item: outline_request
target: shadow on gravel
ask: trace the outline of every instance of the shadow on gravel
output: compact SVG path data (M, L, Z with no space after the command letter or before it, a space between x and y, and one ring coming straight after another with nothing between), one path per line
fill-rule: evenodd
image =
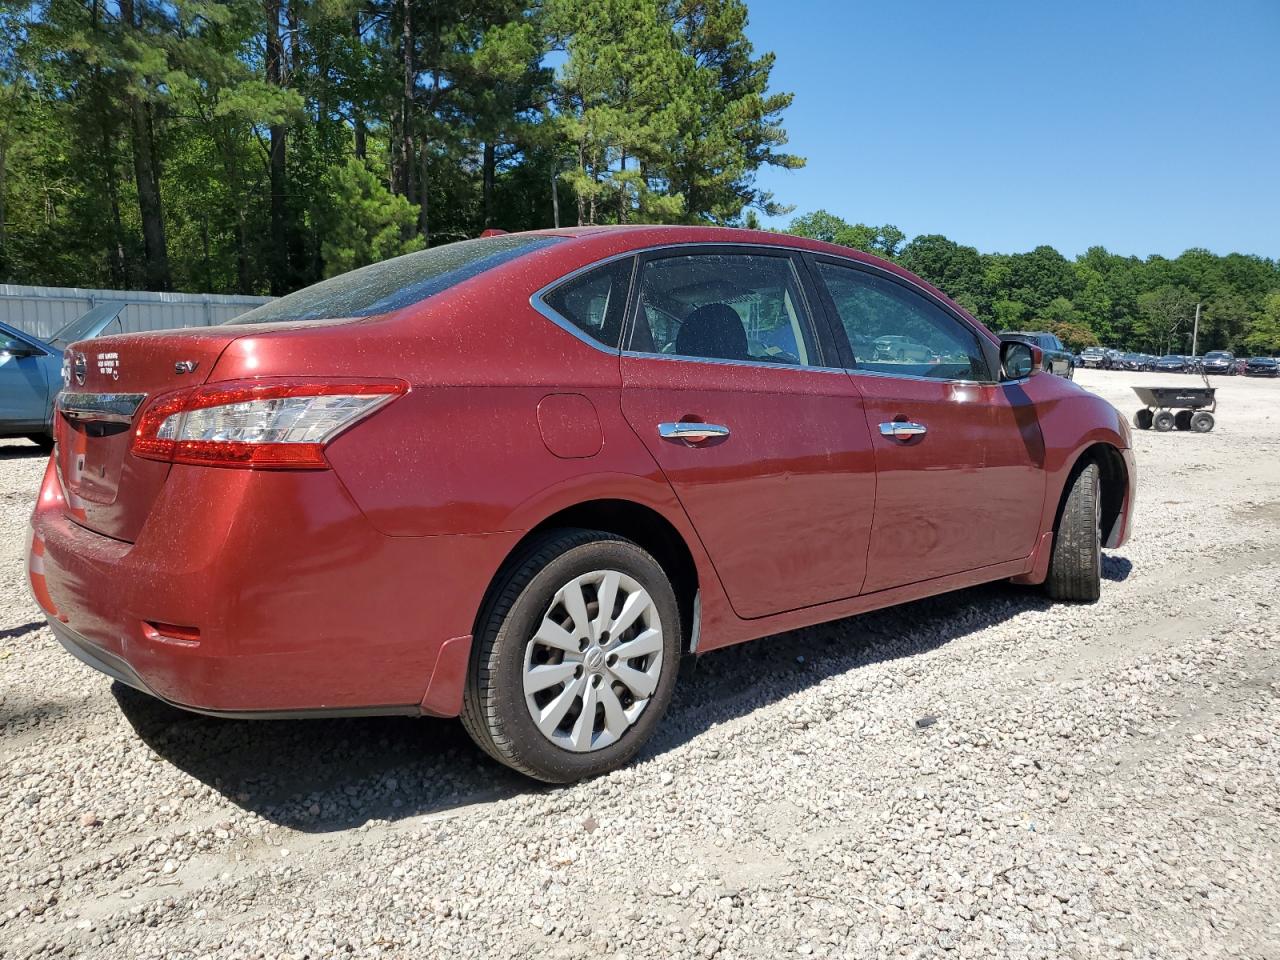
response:
M49 457L49 450L30 443L18 443L14 444L0 444L0 461L26 459L45 458Z
M33 621L28 623L20 624L15 627L0 629L0 640L19 638L36 631L45 626L45 621Z
M310 833L351 829L371 819L397 820L549 789L524 778L488 759L470 741L459 722L425 718L392 718L241 721L215 719L180 711L117 683L112 689L126 717L141 738L162 757L239 805L277 824ZM875 663L916 656L1024 613L1053 605L1039 590L1002 583L977 587L839 621L782 634L685 660L674 702L652 742L640 753L641 762L681 745L707 729L783 699L834 676ZM1127 560L1111 557L1108 579L1123 579L1130 567ZM918 718L903 716L904 733Z
M1125 557L1103 554L1101 574L1103 579L1112 582L1122 582L1127 579L1133 568L1132 562Z

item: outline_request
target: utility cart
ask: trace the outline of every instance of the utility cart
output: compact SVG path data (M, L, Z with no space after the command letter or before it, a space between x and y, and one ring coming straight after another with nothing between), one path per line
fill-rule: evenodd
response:
M1154 429L1161 432L1177 429L1203 433L1211 432L1215 423L1213 413L1216 409L1215 388L1207 386L1201 387L1133 387L1134 391L1145 406L1133 415L1133 424L1140 429Z

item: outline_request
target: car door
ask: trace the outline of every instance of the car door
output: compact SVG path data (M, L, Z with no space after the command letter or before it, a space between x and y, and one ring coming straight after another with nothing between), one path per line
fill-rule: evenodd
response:
M876 485L872 447L856 389L834 356L826 357L817 338L797 256L771 247L674 247L644 255L638 265L628 344L622 356L622 411L676 492L713 564L736 614L750 619L855 595L862 589Z
M9 432L43 430L48 416L51 397L50 370L61 363L44 346L5 326L0 326L0 435Z
M1036 542L1045 489L1044 446L1034 408L1018 383L999 383L997 345L921 288L893 274L837 258L814 257L813 264L835 332L848 342L847 367L859 390L875 454L878 482L864 593L959 573L1029 556ZM927 347L927 361L860 354L856 344L898 336Z

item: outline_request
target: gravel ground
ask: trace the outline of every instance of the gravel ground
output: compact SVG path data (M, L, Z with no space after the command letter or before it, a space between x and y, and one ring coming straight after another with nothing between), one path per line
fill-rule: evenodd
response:
M1140 502L1132 544L1106 556L1102 602L1090 608L1053 604L1033 590L997 584L757 642L686 663L671 714L637 764L602 779L559 790L535 786L483 759L454 722L396 719L248 723L188 716L117 686L70 659L43 626L23 580L24 526L44 460L22 441L0 443L0 957L689 957L1280 957L1280 389L1280 382L1221 379L1219 428L1207 435L1139 433ZM1079 379L1127 411L1137 405L1127 386L1160 376L1087 371Z

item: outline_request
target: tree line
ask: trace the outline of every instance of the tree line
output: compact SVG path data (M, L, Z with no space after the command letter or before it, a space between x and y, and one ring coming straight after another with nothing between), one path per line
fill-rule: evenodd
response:
M787 232L853 247L894 261L934 284L994 330L1044 330L1054 333L1074 350L1096 344L1149 353L1189 353L1197 306L1200 311L1198 352L1230 348L1241 354L1280 354L1280 262L1262 257L1233 253L1221 257L1203 249L1191 248L1176 258L1120 256L1096 245L1071 261L1048 244L1020 254L985 254L940 235L922 235L910 240L897 227L854 224L821 209L791 220Z
M516 230L567 224L677 222L751 226L789 212L755 180L762 167L797 168L805 161L789 152L782 118L793 97L768 86L775 57L748 42L746 0L0 0L0 281L48 285L281 294L360 265L497 228ZM1047 245L1024 254L984 254L935 234L909 238L893 225L870 227L820 211L793 219L789 230L886 256L930 280L995 329L1045 328L1077 348L1096 342L1152 352L1186 352L1197 305L1201 313L1201 347L1280 353L1280 269L1272 259L1191 249L1175 259L1122 257L1095 246L1071 261Z
M747 7L738 0L0 0L0 274L5 282L281 294L329 275L426 246L471 237L494 225L506 230L631 221L727 224L785 211L754 180L761 166L799 167L803 160L786 152L782 115L792 96L768 89L774 55L756 52L746 37Z

